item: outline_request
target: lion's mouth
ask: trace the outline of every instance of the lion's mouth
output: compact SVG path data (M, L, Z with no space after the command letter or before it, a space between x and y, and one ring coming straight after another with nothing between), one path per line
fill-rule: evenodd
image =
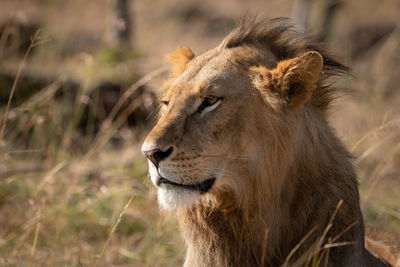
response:
M159 183L159 185L163 184L167 184L176 187L192 191L199 191L203 193L204 193L211 189L215 181L215 178L208 179L198 184L189 185L176 183L165 178L160 178Z

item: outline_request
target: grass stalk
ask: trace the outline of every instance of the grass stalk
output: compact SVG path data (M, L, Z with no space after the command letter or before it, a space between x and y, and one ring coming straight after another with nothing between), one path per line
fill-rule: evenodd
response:
M36 224L34 235L33 243L31 249L30 253L29 264L28 266L31 267L33 262L34 255L35 255L38 238L40 229L40 224L41 210L41 206L39 209L38 222Z
M92 267L96 267L98 263L105 251L116 229L126 212L130 204L133 199L134 195L132 194L130 198L126 204L124 208L119 215L119 216L110 233L99 254L95 256L95 259L93 260Z
M265 230L263 244L262 251L261 266L264 266L265 262L266 253L267 245L269 230L267 227Z
M25 65L27 61L27 59L33 48L37 45L37 41L39 38L40 30L37 30L33 37L32 36L31 41L22 61L19 66L16 76L13 83L9 97L4 115L1 129L0 134L0 142L3 138L4 134L8 116L8 113L11 105L11 101L12 99L18 83L19 78Z

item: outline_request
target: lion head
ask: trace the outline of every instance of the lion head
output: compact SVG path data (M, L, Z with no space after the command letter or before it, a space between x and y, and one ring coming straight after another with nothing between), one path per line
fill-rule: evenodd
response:
M297 33L284 18L261 22L245 21L225 38L219 46L197 56L187 48L179 48L169 56L173 69L173 77L165 83L165 90L161 102L160 116L156 125L146 138L141 150L148 157L151 181L158 187L158 201L164 209L177 209L179 224L187 245L186 266L280 266L291 257L298 263L312 254L316 244L331 240L353 245L338 247L328 253L330 266L364 266L366 262L371 261L371 266L381 266L364 248L364 225L359 203L359 197L356 176L348 153L329 125L326 114L327 108L337 90L329 79L348 70L347 68L332 58L322 45L303 34ZM290 251L301 242L302 246L294 254Z
M236 29L217 47L197 56L187 48L179 48L169 56L173 69L174 77L167 82L161 102L160 116L156 125L148 135L142 147L142 151L148 158L151 181L158 187L158 197L160 205L167 209L192 206L199 201L210 201L215 204L223 204L230 201L241 202L248 197L245 192L263 191L256 179L260 176L260 166L269 166L262 172L267 172L270 180L263 184L270 190L278 191L285 181L273 178L283 176L293 155L294 142L303 134L296 121L313 109L323 110L325 92L315 92L324 65L320 47L302 47L302 40L298 40L294 49L293 44L285 43L285 36L280 36L280 43L270 47L256 41L257 35L263 35L266 40L283 31L281 23L277 21L275 27L269 27L268 31L245 32L245 27ZM326 64L328 70L332 60L328 57ZM289 30L282 35L291 35Z

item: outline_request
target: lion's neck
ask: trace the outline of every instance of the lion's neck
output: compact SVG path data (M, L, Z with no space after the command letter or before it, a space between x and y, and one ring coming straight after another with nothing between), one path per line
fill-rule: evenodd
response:
M281 230L285 229L282 211L287 208L271 205L266 205L267 200L260 205L261 203L255 199L247 199L246 208L238 204L226 205L222 208L202 203L189 210L180 211L178 215L181 231L186 242L187 246L187 257L185 266L277 266L284 260L280 247L282 235Z
M268 231L264 224L260 222L260 218L249 218L247 213L239 209L225 211L212 209L211 207L198 206L191 210L180 214L179 218L181 230L187 245L187 257L185 266L261 266L264 248L266 245L266 235ZM270 255L264 255L264 260Z

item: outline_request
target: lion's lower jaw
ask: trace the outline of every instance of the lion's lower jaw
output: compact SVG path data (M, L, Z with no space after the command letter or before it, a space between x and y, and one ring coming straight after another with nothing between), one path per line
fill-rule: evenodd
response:
M190 208L194 206L201 196L199 192L182 189L168 189L160 187L158 190L158 202L162 208L168 210L172 210L180 208Z

